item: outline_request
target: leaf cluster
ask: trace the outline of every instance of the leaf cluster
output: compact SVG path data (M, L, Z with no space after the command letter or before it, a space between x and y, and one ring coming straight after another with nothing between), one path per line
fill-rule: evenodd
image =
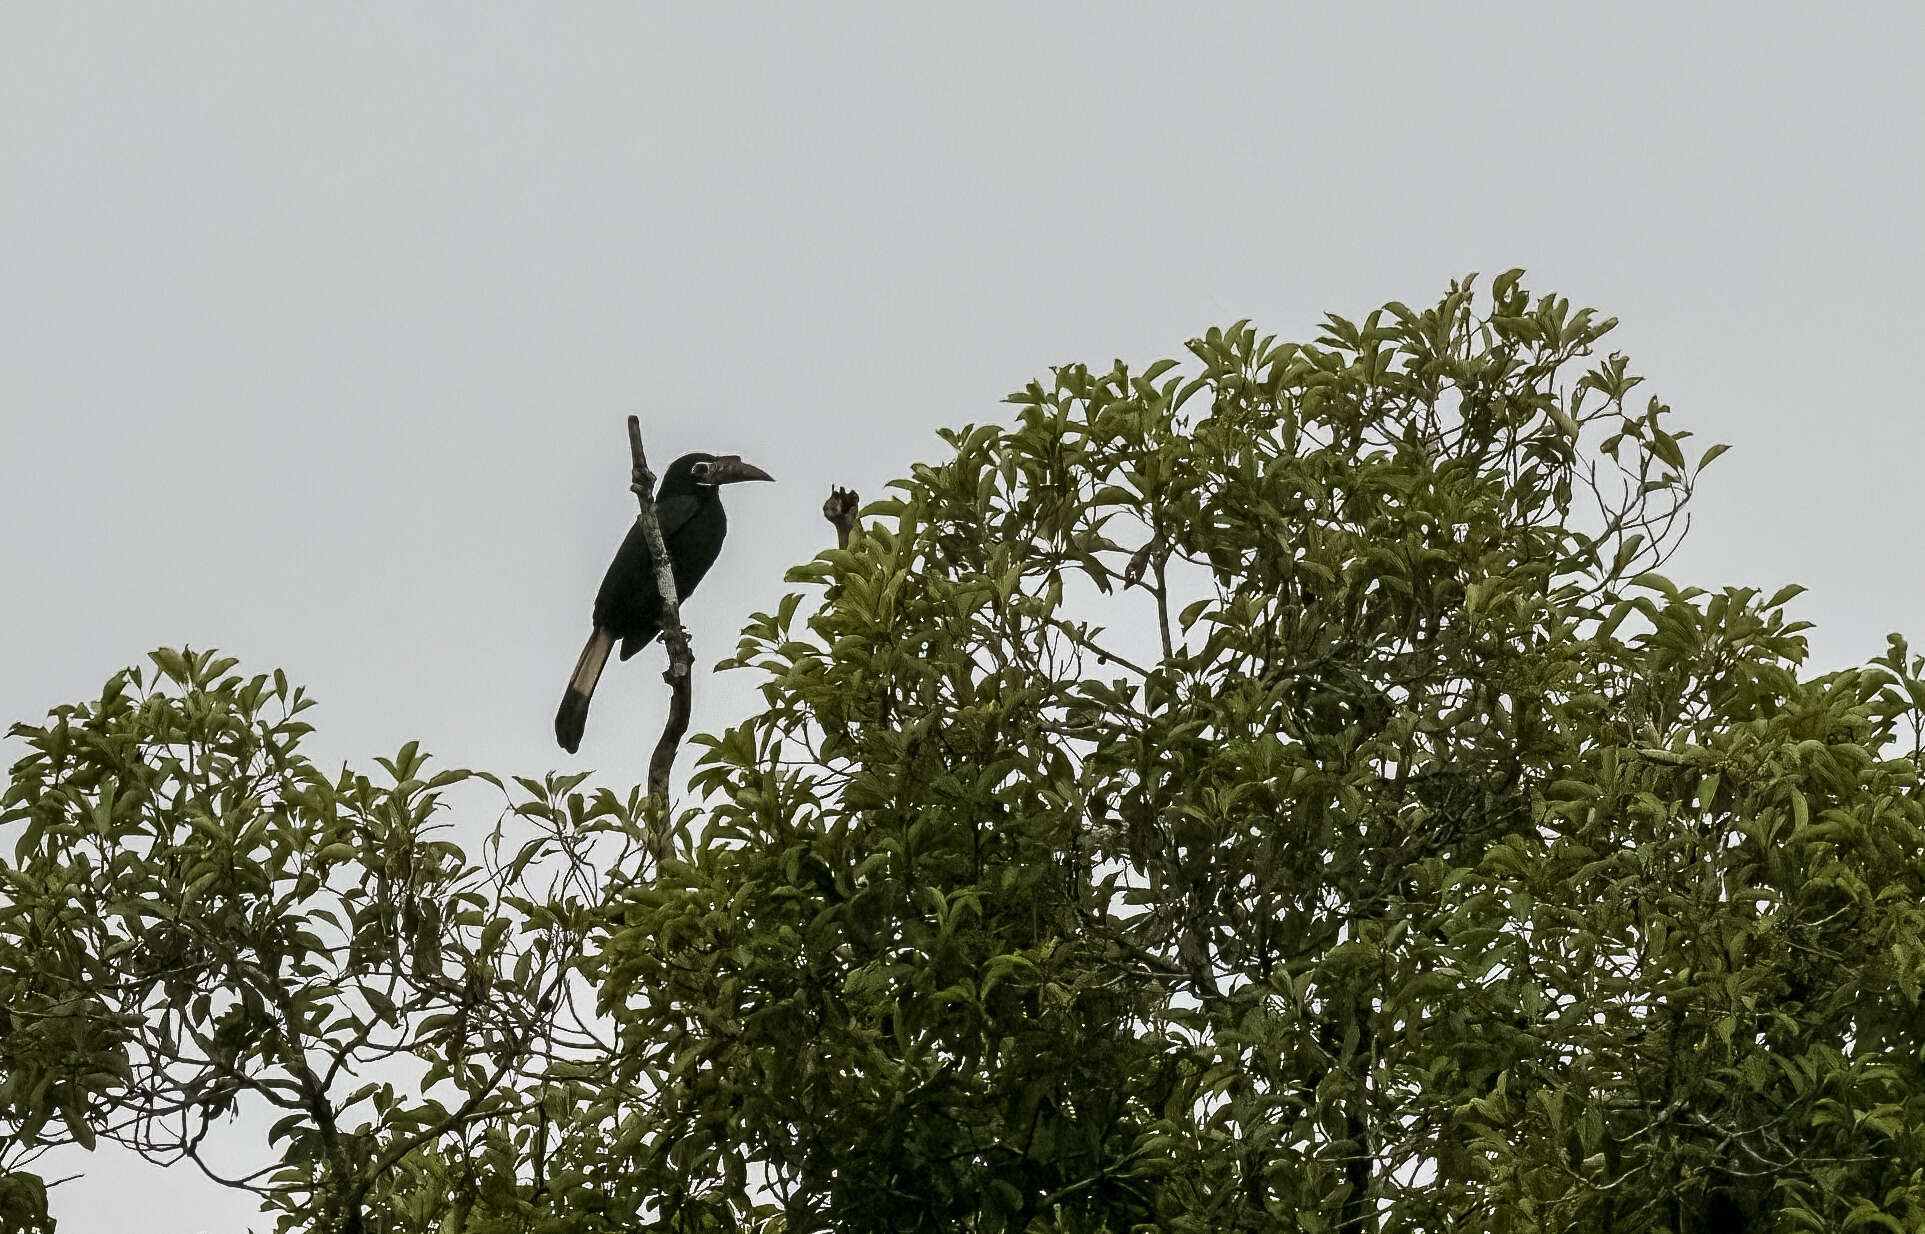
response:
M1800 679L1803 644L1780 595L1676 588L1656 572L1682 535L1697 474L1723 447L1696 453L1618 354L1594 355L1613 322L1523 289L1514 270L1480 297L1469 279L1421 312L1397 303L1294 344L1236 325L1192 341L1190 364L1063 368L1012 397L1017 422L946 432L950 459L913 469L855 538L790 575L822 590L811 614L795 595L751 623L732 662L762 672L767 710L709 744L695 783L712 796L701 847L619 901L603 995L663 1107L631 1168L661 1176L688 1212L781 1214L789 1229L1675 1229L1732 1210L1788 1228L1917 1216L1915 1012L1916 756L1892 752L1915 712L1904 654L1857 673Z
M471 1191L490 1170L499 1124L542 1098L525 1083L554 1048L595 897L595 882L567 861L542 895L529 877L588 824L548 806L569 784L523 785L532 798L514 817L546 825L519 849L478 867L445 834L443 795L486 774L428 770L414 743L378 762L381 776L323 773L299 752L311 701L280 672L243 679L212 652L159 650L151 667L115 674L95 704L57 708L46 725L14 725L25 745L0 808L13 856L0 862L0 1019L0 1115L17 1163L48 1144L111 1138L161 1162L190 1161L221 1181L253 1189L284 1212L283 1228L353 1229L370 1203L418 1168L423 1150L462 1163ZM266 1144L279 1158L251 1173L231 1173L204 1152L211 1128L241 1114L267 1121Z
M912 469L840 544L790 572L797 589L751 621L729 666L759 675L764 708L703 747L680 817L562 778L428 772L413 745L369 775L323 775L298 752L307 700L280 675L242 679L209 653L167 652L34 727L0 808L13 859L0 861L1 1209L21 1228L45 1228L45 1189L21 1167L41 1145L106 1137L200 1165L207 1127L243 1105L272 1113L279 1160L254 1179L292 1228L472 1231L1489 1231L1909 1230L1925 1225L1925 802L1925 663L1901 638L1860 668L1810 674L1794 587L1698 589L1665 578L1700 471L1723 447L1697 450L1604 339L1614 323L1506 274L1417 311L1398 303L1292 343L1235 323L1146 368L1064 366L1012 396L1012 420L946 432L947 458ZM503 824L475 862L437 821L464 785L509 794Z

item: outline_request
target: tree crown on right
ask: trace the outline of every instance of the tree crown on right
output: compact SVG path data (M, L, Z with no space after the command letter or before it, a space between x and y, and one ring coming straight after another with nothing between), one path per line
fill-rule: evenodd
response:
M1013 397L1018 422L946 432L953 457L897 483L850 542L791 573L822 592L806 617L798 594L750 624L734 662L765 673L766 711L712 742L694 783L710 795L700 845L625 898L604 952L605 1000L662 1100L621 1169L660 1180L672 1212L741 1212L773 1194L789 1228L1080 1230L1653 1230L1925 1218L1925 1033L1918 1006L1925 871L1917 781L1922 667L1900 640L1866 669L1800 678L1805 642L1782 608L1797 592L1679 588L1657 573L1682 534L1701 454L1617 354L1595 356L1613 322L1525 290L1512 270L1481 296L1467 279L1423 312L1394 303L1356 323L1332 316L1314 344L1281 342L1241 323L1191 342L1192 365L1063 367Z

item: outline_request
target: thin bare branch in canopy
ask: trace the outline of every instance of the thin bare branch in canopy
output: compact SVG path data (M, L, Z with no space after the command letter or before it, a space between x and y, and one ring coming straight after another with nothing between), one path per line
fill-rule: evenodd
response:
M638 520L655 566L657 588L661 598L661 636L668 653L668 667L664 677L673 692L668 720L650 760L647 791L659 810L658 861L662 854L668 811L668 781L677 749L686 734L692 706L692 649L679 615L679 600L671 561L666 548L654 502L655 477L648 467L638 416L630 415L627 424L632 463L632 490L638 498Z

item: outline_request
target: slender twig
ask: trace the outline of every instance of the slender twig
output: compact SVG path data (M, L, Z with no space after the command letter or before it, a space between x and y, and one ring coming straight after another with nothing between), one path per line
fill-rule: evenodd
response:
M693 658L688 638L679 616L679 599L654 500L655 477L648 467L637 416L630 415L627 422L632 462L632 489L639 502L638 522L656 568L656 582L661 600L661 636L668 653L668 667L664 677L673 692L669 717L649 763L648 793L657 810L658 825L666 827L668 811L668 781L676 752L688 728L692 700L691 687Z
M1152 671L1102 646L1092 639L1085 628L1081 629L1062 619L1052 619L1051 625L1075 644L1093 653L1100 662L1118 665L1147 678Z

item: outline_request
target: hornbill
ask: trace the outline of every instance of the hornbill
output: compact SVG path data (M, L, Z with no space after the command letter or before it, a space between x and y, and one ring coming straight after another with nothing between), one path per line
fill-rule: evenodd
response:
M556 716L555 729L559 744L571 754L577 751L585 725L589 703L614 642L621 640L620 658L626 660L660 634L662 604L657 585L655 565L638 520L622 542L597 593L593 611L593 630L577 663ZM771 481L769 474L737 457L694 453L678 458L665 470L654 498L663 541L670 558L679 601L685 601L715 561L726 533L726 518L717 487L723 484L752 480Z

